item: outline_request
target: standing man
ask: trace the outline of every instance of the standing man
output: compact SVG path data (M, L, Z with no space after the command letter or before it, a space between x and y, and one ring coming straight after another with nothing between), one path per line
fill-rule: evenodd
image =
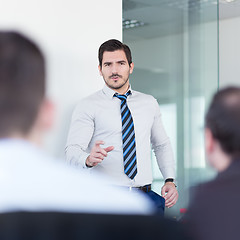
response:
M206 115L205 132L205 147L207 159L209 163L218 173L215 179L195 187L193 196L190 202L189 208L187 212L186 219L192 225L187 228L191 230L195 240L209 240L216 239L220 240L231 239L239 239L239 233L240 193L239 189L240 183L240 87L229 87L223 89L216 93L210 105L210 107Z
M67 161L74 165L78 165L84 168L90 168L92 173L96 172L104 174L113 178L118 185L133 188L139 188L149 195L160 209L164 209L164 199L151 190L152 177L151 158L151 144L155 153L159 167L165 180L161 193L165 200L165 205L170 208L175 204L178 198L178 193L174 184L175 172L175 165L171 146L162 124L161 115L157 101L151 96L132 90L129 81L129 76L133 71L134 65L129 47L117 40L112 39L103 43L99 49L99 71L105 82L105 85L103 89L82 100L77 106L73 114L66 147L66 153Z

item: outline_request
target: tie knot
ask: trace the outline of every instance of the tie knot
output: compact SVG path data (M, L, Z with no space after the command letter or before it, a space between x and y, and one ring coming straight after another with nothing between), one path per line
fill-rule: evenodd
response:
M131 92L130 89L126 94L122 95L117 93L114 94L114 97L116 97L121 100L124 101L126 101L128 96L132 93Z

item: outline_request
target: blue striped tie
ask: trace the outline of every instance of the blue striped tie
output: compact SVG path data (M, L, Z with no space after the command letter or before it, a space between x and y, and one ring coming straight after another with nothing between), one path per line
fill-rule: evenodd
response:
M131 114L131 113L127 105L127 98L131 93L130 91L123 95L115 94L114 97L120 98L121 102L121 109L122 129L123 150L124 170L125 174L130 178L132 179L136 176L137 172L137 164L136 151L135 136L133 120Z

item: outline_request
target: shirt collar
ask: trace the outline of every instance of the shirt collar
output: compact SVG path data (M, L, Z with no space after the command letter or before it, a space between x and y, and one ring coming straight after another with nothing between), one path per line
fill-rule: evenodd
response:
M103 92L107 97L112 99L114 95L116 92L115 91L111 89L105 84L102 90ZM133 92L131 88L131 84L128 90L129 91L130 91L132 95Z

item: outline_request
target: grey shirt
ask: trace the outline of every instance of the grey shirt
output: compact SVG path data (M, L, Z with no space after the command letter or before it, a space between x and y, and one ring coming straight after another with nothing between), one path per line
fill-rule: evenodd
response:
M127 99L127 103L133 117L135 133L136 143L137 166L138 170L136 177L132 180L124 174L122 142L122 127L120 107L121 100L112 96L116 93L105 85L103 89L82 100L76 107L73 114L66 146L66 155L67 161L74 165L80 166L86 169L85 161L96 141L101 140L106 143L100 147L114 146L114 150L108 153L108 156L99 164L91 169L91 172L101 173L113 178L118 185L135 187L153 183L152 182L151 153L151 145L154 150L159 167L164 178L175 178L175 164L171 144L162 124L161 115L158 103L152 96L131 90L132 94Z

